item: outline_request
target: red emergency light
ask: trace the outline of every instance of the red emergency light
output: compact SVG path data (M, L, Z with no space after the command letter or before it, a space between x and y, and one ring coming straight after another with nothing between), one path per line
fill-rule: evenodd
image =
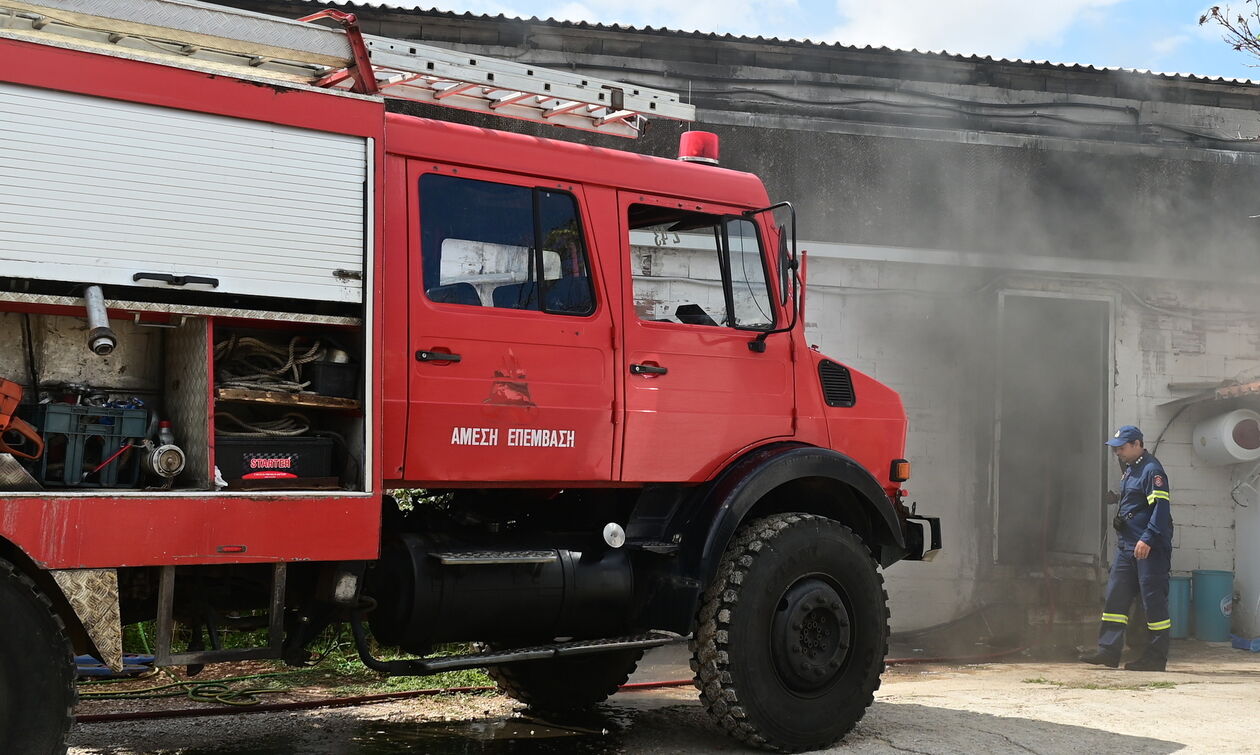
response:
M711 132L695 131L687 131L681 135L678 160L715 165L719 165L719 139L717 134Z

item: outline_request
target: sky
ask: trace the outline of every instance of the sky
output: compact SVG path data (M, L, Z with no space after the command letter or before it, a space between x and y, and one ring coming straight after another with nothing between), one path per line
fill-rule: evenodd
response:
M1033 60L1260 80L1260 59L1235 51L1223 40L1220 26L1198 24L1199 16L1214 3L1185 0L442 0L435 7L451 11L627 25L841 43L860 46L870 45ZM1222 4L1237 13L1252 13L1256 5L1241 0ZM398 0L380 0L390 5L402 5ZM431 8L427 2L406 3Z

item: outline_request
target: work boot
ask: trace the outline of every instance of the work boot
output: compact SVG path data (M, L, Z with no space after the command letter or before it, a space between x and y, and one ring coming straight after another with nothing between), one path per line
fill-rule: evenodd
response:
M1125 664L1125 670L1136 671L1154 671L1163 672L1166 668L1166 659L1153 657L1143 656L1138 659Z
M1112 668L1117 668L1119 665L1119 658L1108 653L1100 649L1096 649L1079 656L1079 661L1090 664L1106 666Z

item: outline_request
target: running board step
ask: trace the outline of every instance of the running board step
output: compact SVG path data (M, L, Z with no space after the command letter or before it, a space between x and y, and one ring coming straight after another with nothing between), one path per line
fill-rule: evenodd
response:
M559 556L555 550L521 550L519 551L468 551L431 553L430 555L442 564L448 566L522 564L550 564L559 560Z
M355 642L361 659L367 667L392 675L427 675L442 672L502 665L519 662L578 656L632 649L647 649L681 641L682 637L672 633L656 631L622 637L564 642L506 650L491 651L427 659L382 661L371 656L361 621L357 616L352 625Z

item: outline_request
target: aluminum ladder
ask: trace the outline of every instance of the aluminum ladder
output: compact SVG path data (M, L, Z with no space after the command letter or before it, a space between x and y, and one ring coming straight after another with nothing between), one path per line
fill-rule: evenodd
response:
M189 0L0 0L0 39L19 39L256 80L323 88L327 90L397 98L628 137L638 136L649 117L694 121L695 109L670 92L572 73L463 53L415 42L360 34L354 15L328 9L297 21Z

